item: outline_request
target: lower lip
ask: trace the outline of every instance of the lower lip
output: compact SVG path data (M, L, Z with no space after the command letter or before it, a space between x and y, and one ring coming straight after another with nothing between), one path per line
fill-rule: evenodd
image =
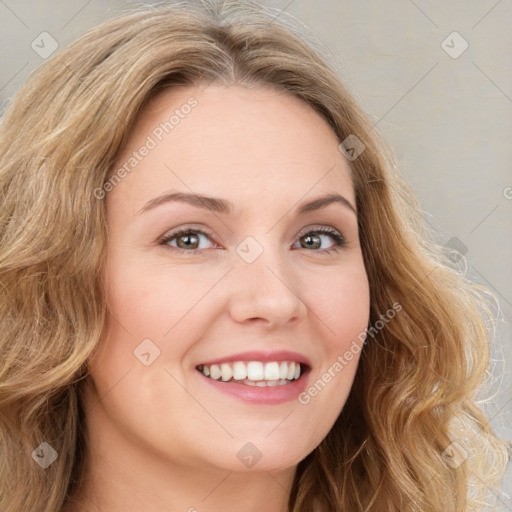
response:
M196 370L200 377L206 382L220 392L234 397L246 403L272 405L297 400L299 395L306 387L309 369L297 379L285 385L269 386L262 387L243 384L231 381L225 382L212 379L205 376L200 372Z

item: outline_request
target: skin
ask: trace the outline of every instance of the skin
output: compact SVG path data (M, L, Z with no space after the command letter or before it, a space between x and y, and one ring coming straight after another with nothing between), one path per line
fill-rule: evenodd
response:
M367 327L369 316L369 288L358 237L357 215L350 208L337 203L297 217L296 206L327 193L339 193L356 208L350 168L338 148L339 142L325 120L303 101L269 86L223 86L215 84L182 87L162 92L146 106L117 165L121 167L154 129L192 96L199 102L105 198L109 231L108 254L103 272L110 311L101 343L91 359L85 401L88 455L86 480L75 496L83 505L66 509L116 512L173 510L211 512L230 510L281 512L286 508L297 464L321 442L333 425L349 394L359 359L359 353L307 405L294 400L281 404L265 405L241 401L215 390L194 368L203 361L250 350L292 350L305 355L312 362L308 386L321 377ZM168 203L138 214L148 201L169 190L206 195L231 201L239 214L234 216L212 212L183 203ZM157 245L162 236L184 226L207 232L192 241L200 244L196 255L179 249L177 238L165 245ZM320 247L307 246L304 235L321 226L332 226L344 236L347 245L339 248L329 235L321 232ZM134 349L148 337L160 349L160 355L147 367L134 356ZM247 236L252 236L264 251L253 263L247 263L235 250ZM254 443L263 456L251 469L243 466L236 453L248 442Z

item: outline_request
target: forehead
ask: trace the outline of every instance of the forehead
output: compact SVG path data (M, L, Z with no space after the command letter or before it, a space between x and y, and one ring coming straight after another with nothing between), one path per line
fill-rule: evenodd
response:
M241 205L258 194L262 201L266 198L294 202L308 195L336 191L342 192L351 202L355 201L349 164L338 149L339 140L325 119L304 101L272 86L199 85L181 86L160 92L142 110L126 148L117 160L115 169L129 166L130 159L137 158L127 178L112 195L119 195L121 189L139 205L153 196L169 189L213 195L220 197L231 196L231 200Z

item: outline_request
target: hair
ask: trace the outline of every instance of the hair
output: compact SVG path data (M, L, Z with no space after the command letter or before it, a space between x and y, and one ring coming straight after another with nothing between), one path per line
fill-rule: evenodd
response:
M299 463L289 501L289 511L405 511L438 512L479 510L488 500L488 489L498 489L509 455L508 445L495 434L476 401L485 382L495 324L493 295L482 286L469 282L424 227L419 206L410 188L397 171L393 153L320 52L301 32L252 1L204 1L140 7L94 28L39 67L12 99L0 123L0 269L2 294L0 322L0 510L59 511L83 477L86 448L82 391L87 375L87 361L100 340L106 316L106 297L100 274L107 245L105 204L94 191L103 187L144 106L154 96L167 88L216 82L224 85L273 86L303 100L327 121L340 142L354 134L366 148L350 165L357 204L360 242L370 286L370 326L375 326L394 303L402 307L382 328L372 330L364 345L352 389L343 410L325 439ZM44 441L57 451L58 458L43 471L31 454ZM456 463L447 463L446 449L466 455Z

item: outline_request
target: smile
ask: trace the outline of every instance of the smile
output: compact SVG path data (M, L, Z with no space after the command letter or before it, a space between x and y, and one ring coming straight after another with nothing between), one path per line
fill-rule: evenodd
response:
M217 381L226 382L235 382L251 386L267 387L287 385L289 383L299 379L304 370L299 362L291 361L237 361L210 365L202 364L196 367L204 376Z

